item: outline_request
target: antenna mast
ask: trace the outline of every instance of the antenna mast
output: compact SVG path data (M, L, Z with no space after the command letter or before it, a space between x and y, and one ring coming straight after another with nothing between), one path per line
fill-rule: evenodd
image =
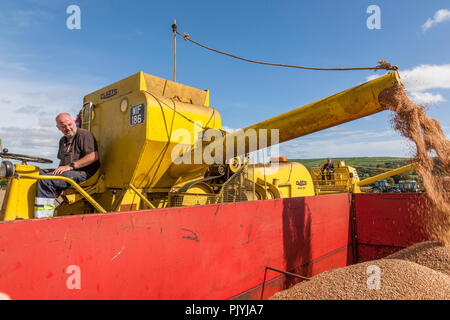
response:
M176 45L177 27L176 21L174 18L174 24L173 22L172 28L174 35L174 66L173 81L176 82Z

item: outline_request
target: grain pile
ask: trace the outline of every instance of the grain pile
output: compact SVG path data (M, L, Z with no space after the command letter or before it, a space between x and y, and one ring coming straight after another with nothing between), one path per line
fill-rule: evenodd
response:
M396 130L403 136L413 141L416 147L416 153L414 160L418 165L418 172L423 180L422 183L425 190L426 204L424 208L417 208L418 212L425 208L425 231L432 240L442 241L445 245L450 245L450 193L444 191L446 188L445 178L433 175L434 163L432 156L437 156L444 172L450 173L450 142L446 137L439 122L437 120L429 118L426 114L423 106L418 106L409 99L402 85L397 85L393 87L385 90L379 96L379 100L382 105L394 111L393 118L393 123Z
M309 281L302 282L286 290L278 292L269 299L274 300L450 300L450 277L446 274L406 260L392 259L381 259L357 264L325 272L315 276ZM367 273L369 266L377 266L381 272L379 289L370 288L367 282L371 274Z
M450 247L446 246L439 242L435 242L427 241L429 242L424 242L413 245L388 256L384 259L398 259L410 261L427 267L436 271L440 272L445 273L450 276Z

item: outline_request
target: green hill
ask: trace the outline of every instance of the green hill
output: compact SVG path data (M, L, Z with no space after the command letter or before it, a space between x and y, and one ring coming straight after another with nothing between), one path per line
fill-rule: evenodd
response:
M332 158L333 161L344 161L348 165L355 167L360 178L363 179L371 177L386 171L387 170L375 169L378 168L394 169L409 164L411 159L407 158L391 157L352 157L348 158ZM328 159L326 158L317 158L315 159L288 159L291 161L300 162L310 170L312 166L319 166ZM409 180L411 179L418 180L418 177L415 171L411 171L389 178L388 179L391 184L398 183L399 180Z
M389 157L352 157L348 158L332 158L333 161L345 161L346 164L351 165L356 165L377 167L390 168L396 168L407 164L410 162L410 158ZM289 159L289 161L294 161L299 162L309 168L313 166L318 166L327 160L327 158L318 158L314 159Z

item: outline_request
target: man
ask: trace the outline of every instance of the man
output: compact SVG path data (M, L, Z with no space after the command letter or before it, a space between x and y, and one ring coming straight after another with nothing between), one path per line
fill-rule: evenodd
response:
M47 174L63 176L71 179L78 183L85 181L94 174L100 168L97 143L92 133L81 128L77 128L76 123L70 115L66 113L61 113L56 118L56 126L64 135L59 142L58 158L60 159L59 167L55 169L45 170L41 170L40 174ZM70 184L60 180L38 180L35 202L35 218L43 218L53 216L55 208L54 201L58 193L68 188Z
M327 174L327 179L330 180L331 180L333 174L335 170L334 164L332 162L330 158L329 159L328 157L327 162L323 167L321 171L322 175L322 180L325 180L325 171Z

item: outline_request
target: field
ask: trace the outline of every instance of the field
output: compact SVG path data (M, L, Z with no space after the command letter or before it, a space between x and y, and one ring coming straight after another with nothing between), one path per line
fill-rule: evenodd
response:
M348 158L332 158L333 161L345 161L346 164L353 165L357 165L377 167L377 166L382 167L386 167L394 165L404 165L404 163L408 163L409 158L390 157L350 157ZM296 161L300 162L304 165L309 168L313 166L318 166L327 160L327 158L316 158L314 159L290 159L290 161Z

